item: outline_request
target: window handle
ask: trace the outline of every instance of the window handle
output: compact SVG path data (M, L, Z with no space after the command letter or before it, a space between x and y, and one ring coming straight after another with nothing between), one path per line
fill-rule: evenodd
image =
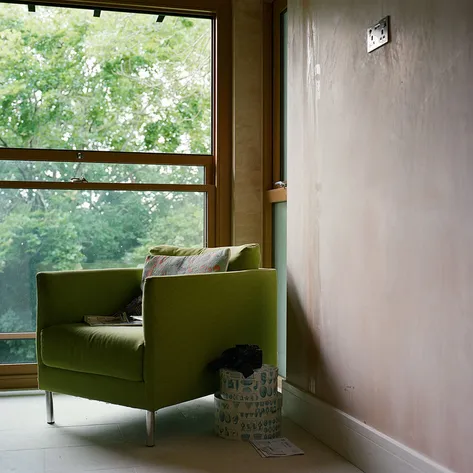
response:
M277 188L287 188L287 181L278 181L274 183L274 187Z
M75 183L88 183L87 179L84 177L79 178L75 177L74 177L70 179L70 182Z

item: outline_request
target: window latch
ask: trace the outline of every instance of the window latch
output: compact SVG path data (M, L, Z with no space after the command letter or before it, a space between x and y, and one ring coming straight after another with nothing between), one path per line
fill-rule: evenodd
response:
M287 188L287 182L285 181L278 181L274 183L274 187L277 188Z
M70 182L75 183L88 183L87 179L85 177L77 178L79 177L74 177L70 179Z

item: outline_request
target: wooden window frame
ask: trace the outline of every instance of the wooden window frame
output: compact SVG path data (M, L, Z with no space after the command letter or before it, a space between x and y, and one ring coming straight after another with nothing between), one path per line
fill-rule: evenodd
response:
M207 247L231 245L231 231L232 127L232 13L231 3L223 0L121 0L80 0L76 1L36 0L35 5L113 9L133 13L137 12L162 13L212 17L212 72L213 76L212 97L212 149L210 155L147 153L130 153L82 151L81 162L143 164L189 165L201 166L205 168L205 183L197 185L175 184L134 184L15 181L0 181L0 188L37 188L91 190L166 191L185 192L206 192L206 213ZM14 389L37 388L37 363L23 364L0 364L0 389ZM0 160L11 160L77 162L77 150L42 150L0 148ZM34 331L20 333L0 333L0 340L36 339ZM31 3L18 1L13 3Z
M264 241L263 254L263 264L267 267L273 267L272 244L273 231L272 226L272 206L277 203L287 201L287 188L276 188L275 183L281 180L281 14L287 10L287 0L275 0L270 4L265 5L264 18L266 27L264 33L265 42L264 49L265 53L263 66L264 74L263 78L265 94L264 123L265 135L264 158L264 186L265 192L263 222Z
M273 39L272 46L273 68L273 85L272 89L273 101L273 157L272 164L273 184L281 180L281 156L282 134L281 100L282 88L282 50L281 39L282 35L281 26L281 19L282 15L287 9L287 0L275 0L273 4Z

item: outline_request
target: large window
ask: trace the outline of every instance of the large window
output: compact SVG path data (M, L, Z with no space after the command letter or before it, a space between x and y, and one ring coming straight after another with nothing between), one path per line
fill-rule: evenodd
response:
M208 8L202 13L176 13L166 9L145 12L113 11L104 7L86 8L0 3L0 299L0 365L35 362L34 339L36 308L35 276L38 271L116 267L135 267L142 263L149 247L155 244L197 246L229 243L217 238L218 177L216 163L225 158L217 120L226 114L224 95L217 93L217 81L223 82L217 67L218 47L216 40L218 12ZM226 65L220 60L219 69Z

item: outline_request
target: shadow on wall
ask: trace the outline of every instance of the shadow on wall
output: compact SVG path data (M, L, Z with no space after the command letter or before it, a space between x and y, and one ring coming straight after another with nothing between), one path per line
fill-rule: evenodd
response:
M324 348L321 343L320 308L320 297L315 290L305 292L310 295L308 300L302 300L301 295L303 291L299 291L290 271L288 269L287 280L288 295L287 300L287 381L297 387L309 392L325 402L335 406L343 405L340 394L341 384L337 381L337 377L324 353Z

